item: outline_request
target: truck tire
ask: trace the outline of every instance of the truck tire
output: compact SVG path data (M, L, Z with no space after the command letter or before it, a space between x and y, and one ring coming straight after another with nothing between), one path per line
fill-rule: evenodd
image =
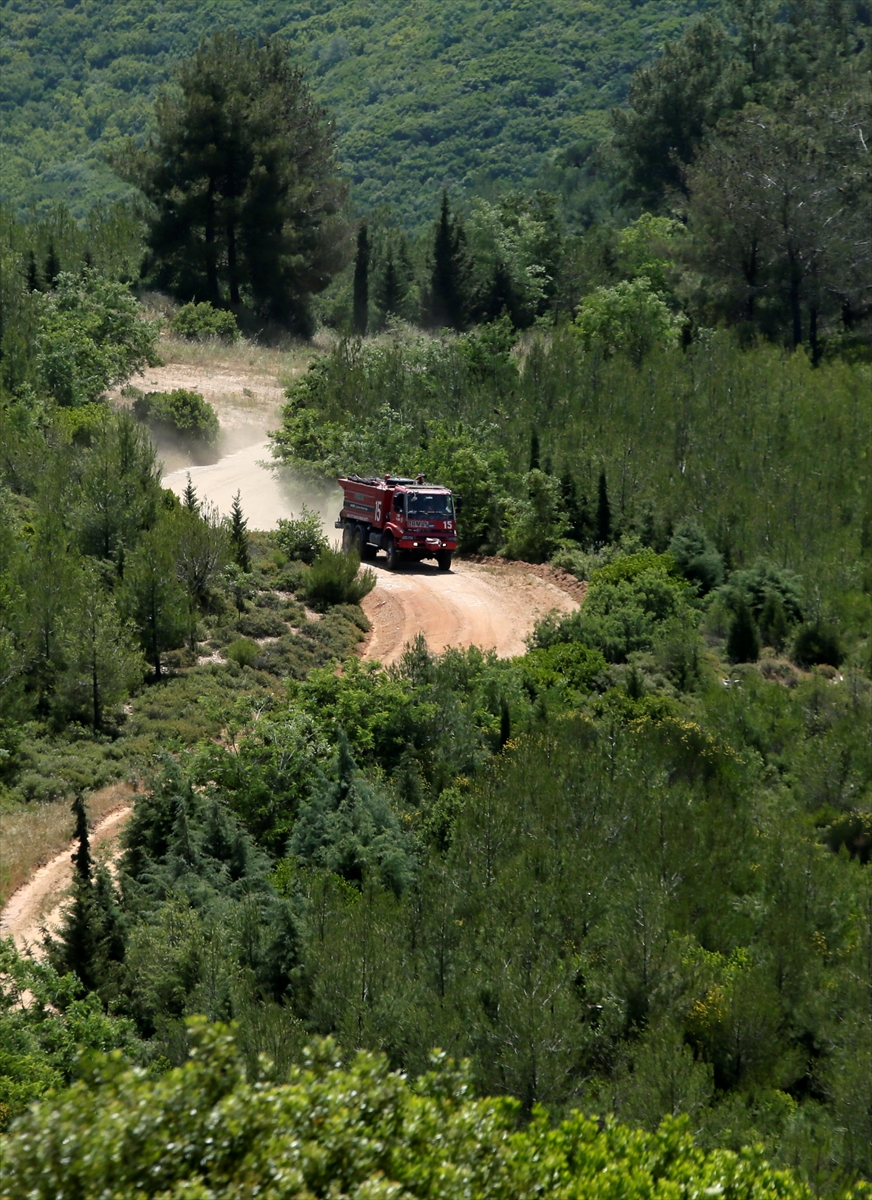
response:
M395 570L399 566L400 560L400 552L397 550L393 536L388 534L384 540L383 547L386 553L386 566L388 570Z
M447 571L450 569L452 561L452 553L449 551L445 551L437 553L436 558L439 571Z
M351 533L351 551L362 559L363 555L363 531L359 526L355 526Z
M347 524L343 526L342 537L342 549L343 553L348 554L352 551L352 547L353 531L352 527Z

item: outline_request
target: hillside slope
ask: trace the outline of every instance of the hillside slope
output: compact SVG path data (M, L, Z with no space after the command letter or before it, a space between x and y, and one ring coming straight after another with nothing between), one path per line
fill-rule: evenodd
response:
M81 214L97 199L123 194L123 188L106 166L105 153L127 136L145 130L156 91L203 36L232 27L248 35L274 32L292 40L320 99L336 117L341 158L353 185L353 203L363 211L387 204L412 225L435 214L440 187L486 188L492 180L528 185L556 155L598 138L604 130L609 109L625 97L631 73L699 12L711 7L710 0L534 0L427 0L417 5L317 0L291 7L276 0L212 0L207 6L190 0L170 0L158 5L141 0L89 0L63 7L52 0L5 0L2 6L3 44L0 72L4 148L0 195L19 210L63 201Z

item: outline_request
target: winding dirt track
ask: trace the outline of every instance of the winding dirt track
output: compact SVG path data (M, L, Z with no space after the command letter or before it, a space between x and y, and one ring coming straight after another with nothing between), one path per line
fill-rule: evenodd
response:
M510 563L495 565L456 561L449 573L427 563L406 565L391 573L377 561L372 564L377 577L377 587L363 600L363 607L374 628L363 657L378 660L387 665L395 662L419 633L423 634L431 651L440 653L450 646L494 649L501 658L524 654L525 640L536 622L551 609L565 614L577 608L579 602L554 583L529 572L524 564Z
M55 930L58 926L72 875L71 855L75 849L75 842L66 848L38 869L28 881L14 893L0 915L0 937L13 939L17 948L23 952L29 950L37 959L42 957L42 930ZM112 853L107 844L116 840L132 810L130 805L124 804L105 815L90 831L90 843L93 854L102 846Z
M450 647L478 646L506 658L521 654L534 624L551 609L565 614L577 608L582 594L577 583L550 570L519 563L456 561L449 572L440 572L434 564L407 564L392 573L378 560L372 564L378 584L362 604L373 626L363 657L390 665L399 659L407 645L422 632L431 651L439 653ZM181 493L189 471L200 496L209 498L226 514L234 494L240 490L251 528L271 529L279 518L292 515L306 496L260 465L270 457L263 433L274 423L281 391L263 380L217 372L212 364L198 368L174 366L150 371L146 386L166 388L185 386L201 391L216 405L225 434L222 458L214 464L198 465L171 457L163 484ZM0 936L13 937L17 946L39 955L42 929L57 926L72 871L70 846L46 863L13 895L0 915ZM131 808L126 804L106 814L91 830L92 848L102 845L108 857ZM323 501L322 515L330 533L337 502ZM246 394L254 399L248 410L236 411Z

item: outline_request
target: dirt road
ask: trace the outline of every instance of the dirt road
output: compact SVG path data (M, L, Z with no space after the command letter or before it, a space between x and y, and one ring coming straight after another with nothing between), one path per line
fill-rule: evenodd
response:
M578 608L578 601L555 583L530 572L523 563L507 563L496 565L456 561L449 572L441 572L434 564L409 564L391 573L377 561L373 565L377 578L377 587L364 599L363 607L374 629L363 655L389 665L399 658L406 644L423 632L431 651L439 653L450 646L492 648L503 658L525 653L525 640L536 622L552 608L565 614Z
M36 958L42 958L42 929L57 929L72 875L71 855L77 847L72 842L68 847L36 871L27 882L14 893L0 915L0 937L12 937L19 950L23 951L29 948ZM104 816L90 831L90 843L92 852L97 859L103 856L99 853L102 847L111 856L113 846L132 810L129 805L124 804Z

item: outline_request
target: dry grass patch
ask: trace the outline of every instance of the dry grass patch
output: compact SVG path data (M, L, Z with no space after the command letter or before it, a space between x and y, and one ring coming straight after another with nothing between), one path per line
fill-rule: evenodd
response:
M73 819L70 810L70 803L68 799L33 805L0 815L0 906L4 905L12 894L31 877L35 870L61 852L70 844L73 830ZM86 799L90 821L93 826L111 811L128 802L133 790L129 783L119 781L92 793Z

